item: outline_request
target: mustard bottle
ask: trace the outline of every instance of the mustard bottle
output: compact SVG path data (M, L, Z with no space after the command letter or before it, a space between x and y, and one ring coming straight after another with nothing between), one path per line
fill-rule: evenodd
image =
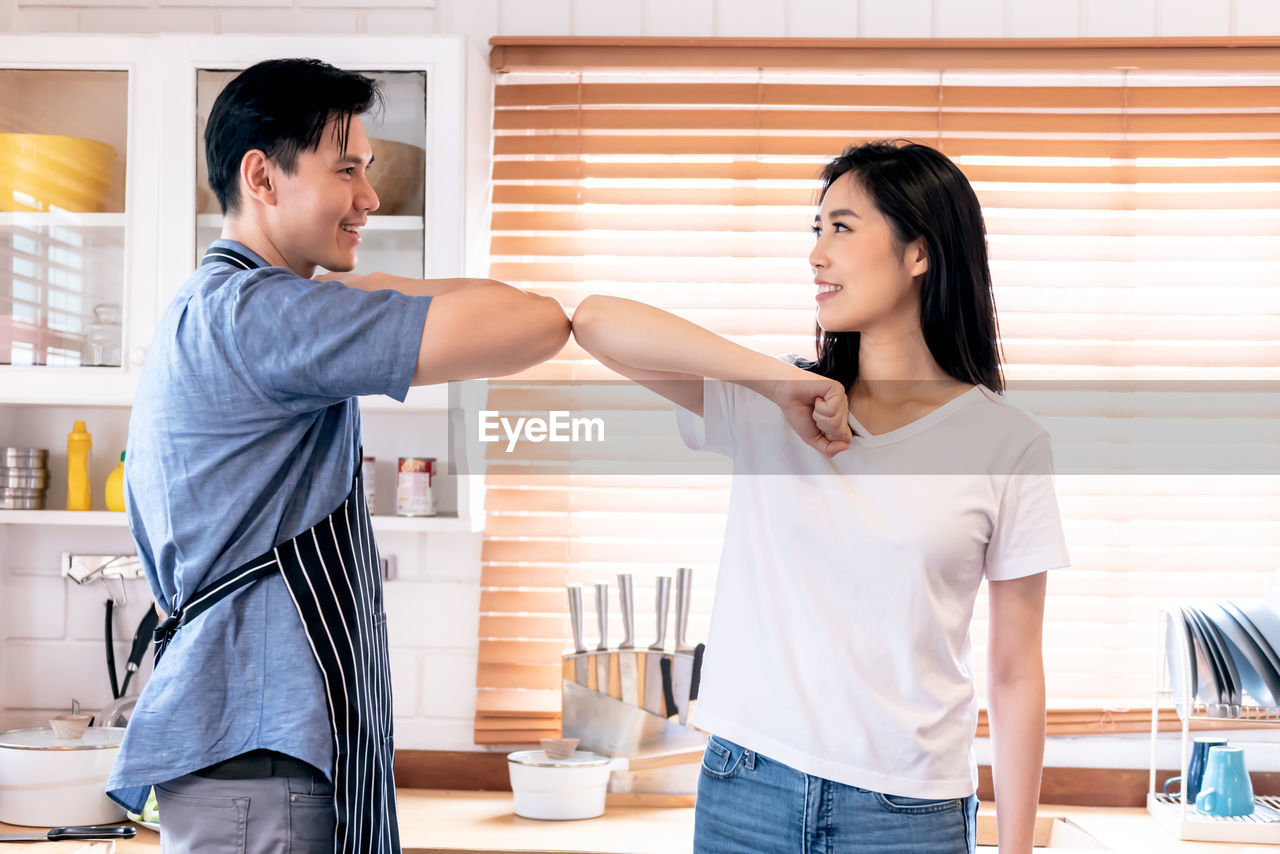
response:
M92 509L90 474L90 462L92 443L92 435L88 432L84 421L75 421L73 428L67 439L68 477L67 510L87 511Z
M120 454L120 462L107 478L105 489L105 500L107 511L124 512L125 508L124 499L124 469L125 451Z

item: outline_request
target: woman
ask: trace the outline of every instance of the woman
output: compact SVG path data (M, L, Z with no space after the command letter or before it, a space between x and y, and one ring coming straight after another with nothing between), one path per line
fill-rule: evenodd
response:
M977 713L969 629L979 583L989 580L987 703L992 731L1000 851L1030 853L1044 744L1044 675L1040 651L1046 571L1069 563L1053 488L1048 434L1028 414L1004 400L982 216L975 194L954 163L930 147L902 143L872 143L849 148L825 167L810 262L817 288L817 362L758 354L663 311L629 300L599 296L585 298L572 318L576 340L604 364L672 399L686 444L732 457L735 475L695 725L712 733L703 762L697 801L695 850L701 854L736 852L972 852L975 848L977 774L972 749Z

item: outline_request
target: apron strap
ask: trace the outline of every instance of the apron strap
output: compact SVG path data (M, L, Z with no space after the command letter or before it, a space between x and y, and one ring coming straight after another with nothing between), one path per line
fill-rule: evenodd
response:
M277 572L279 563L273 558L259 557L240 566L203 587L190 597L188 601L175 609L167 618L158 624L153 633L155 648L155 663L158 663L167 646L179 628L192 620L221 600L252 583Z

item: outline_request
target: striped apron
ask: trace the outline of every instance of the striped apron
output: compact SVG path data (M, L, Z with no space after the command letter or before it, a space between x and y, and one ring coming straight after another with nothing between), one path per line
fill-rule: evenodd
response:
M400 854L393 771L392 704L388 648L379 557L363 488L361 454L355 453L352 489L341 505L320 523L202 587L155 629L155 656L157 663L175 632L215 603L259 579L280 572L296 607L325 686L334 752L332 775L336 820L334 854ZM248 270L257 266L251 259L225 248L208 250L202 263L230 263Z

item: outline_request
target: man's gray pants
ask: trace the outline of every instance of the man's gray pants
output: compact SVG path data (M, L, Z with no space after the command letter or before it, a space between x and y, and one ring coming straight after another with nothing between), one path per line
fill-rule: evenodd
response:
M162 854L331 854L334 847L335 818L332 785L323 779L279 776L254 779L216 779L190 774L155 786L160 817Z

